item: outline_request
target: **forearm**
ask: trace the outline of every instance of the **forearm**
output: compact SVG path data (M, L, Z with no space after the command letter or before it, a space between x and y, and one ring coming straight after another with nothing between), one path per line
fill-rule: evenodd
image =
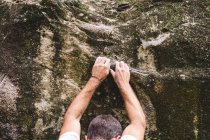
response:
M124 130L122 135L132 135L138 139L139 140L143 140L144 138L144 134L146 126L146 122L144 113L140 104L132 88L129 83L130 79L130 71L128 65L122 61L119 63L120 62L116 62L116 66L115 71L111 70L110 70L113 77L117 85L124 100L125 105L128 115L130 122L130 123Z
M128 84L124 85L121 89L120 87L120 91L124 100L125 105L127 113L128 113L129 121L130 119L131 123L139 124L143 126L144 127L146 127L146 121L144 113L139 101L138 100L138 99L135 94L131 86L129 85L131 84Z
M108 59L104 57L98 57L95 62L91 72L92 76L87 83L81 92L76 97L68 108L64 118L64 122L62 127L61 130L60 135L64 134L66 132L72 131L78 133L76 134L80 135L81 128L80 124L80 120L90 101L95 91L102 81L106 78L109 73L110 65L110 59Z
M65 115L65 119L70 117L75 119L80 120L84 112L89 104L90 101L95 91L99 85L100 83L100 81L94 78L90 78L89 80L83 89L77 96L73 101L69 107Z

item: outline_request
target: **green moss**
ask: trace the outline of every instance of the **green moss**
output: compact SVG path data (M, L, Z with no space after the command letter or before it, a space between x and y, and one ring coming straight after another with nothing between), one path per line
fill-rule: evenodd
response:
M195 121L195 116L199 116L198 112L199 108L198 103L198 88L197 85L199 84L194 81L188 81L186 82L178 80L171 80L167 81L164 81L164 88L163 88L161 93L157 93L158 95L152 94L154 95L150 95L153 104L156 110L157 116L157 124L161 139L195 139L196 135L195 137L194 129L198 127L198 122Z
M171 30L179 26L182 21L183 15L182 11L183 9L182 4L178 4L180 3L176 4L172 5L174 6L168 5L167 4L163 7L161 8L163 9L159 9L159 13L162 14L163 18L164 16L163 21L166 23L163 28Z
M208 7L207 8L208 14L208 18L207 16L208 20L208 25L210 28L210 0L208 0L207 3Z
M86 60L82 58L81 57L78 61L78 57L77 59L76 57L77 61L75 60L74 62L73 60L71 64L72 68L71 70L72 74L72 78L73 78L80 83L84 82L86 81L81 81L81 78L88 77L89 77L91 70L89 68L89 62Z
M10 14L8 10L9 6L4 5L0 5L0 23L3 24L5 23L3 22L7 22L5 21L9 20L10 16ZM0 27L0 29L1 29L1 28Z
M61 95L63 88L61 84L65 74L81 85L89 78L94 60L91 60L77 45L73 44L69 50L74 49L68 54L62 54L63 46L69 43L64 44L66 37L74 37L79 38L82 43L86 43L90 46L94 46L86 41L85 34L83 39L71 32L73 27L67 29L62 24L59 19L65 18L65 10L69 10L73 15L69 15L76 18L75 23L79 20L89 22L96 21L94 15L91 16L86 6L76 1L66 1L62 6L62 2L47 0L41 2L41 7L26 5L21 5L19 9L23 8L23 11L17 11L17 14L22 16L8 15L18 7L8 10L0 5L0 15L1 25L6 18L6 25L0 27L3 36L9 31L11 32L3 45L7 51L15 60L13 64L6 66L13 70L10 75L20 88L20 97L17 101L17 109L18 113L16 121L20 128L18 132L19 139L56 139L58 132L52 127L45 130L38 136L34 130L35 123L39 118L43 120L43 125L47 126L61 117L62 110L62 106L69 106L68 98L64 104ZM138 76L131 80L134 85L142 86L151 99L157 113L157 124L158 130L154 132L149 132L148 139L195 139L194 129L199 123L200 139L209 139L209 110L209 92L208 83L204 86L200 86L206 79L191 81L184 81L178 80L176 76L171 79L158 79L163 81L163 90L157 93L151 85L154 79L148 75L148 81L144 83L145 87L141 82L141 76ZM136 51L141 44L141 38L157 37L161 31L161 28L172 30L180 25L184 16L187 5L183 5L184 2L178 3L174 3L163 1L153 2L155 1L117 0L117 4L129 2L133 8L113 14L120 14L121 21L130 21L128 26L117 22L120 34L125 38L125 43L114 45L100 44L96 41L95 46L106 46L92 49L95 56L102 54L109 56L116 59L124 59L131 63L139 64L138 59L133 56L137 53ZM157 46L153 53L156 57L157 61L161 62L161 67L175 67L188 68L191 66L196 69L198 67L193 63L197 62L208 67L207 58L201 57L197 58L194 54L198 52L202 55L206 53L196 49L207 46L204 36L208 35L200 25L198 28L194 26L192 30L181 30L175 35L170 37L172 43L168 45L163 44L161 47ZM122 100L118 90L110 76L105 82L101 84L82 120L82 136L86 133L88 124L92 118L99 114L112 114L119 118L124 128L128 123ZM40 40L40 34L36 31L43 25L50 28L54 35L53 41L54 45L55 55L52 61L53 67L53 75L49 75L49 90L51 98L48 100L53 104L48 111L41 111L37 114L34 104L42 98L40 94L42 89L38 86L42 78L45 67L37 66L32 60L37 56L36 52L38 49ZM159 25L157 32L152 32L150 28L150 24ZM183 34L179 32L186 32L190 35L186 40L182 38ZM200 116L198 122L193 120L196 115ZM49 19L42 16L44 12L48 14ZM194 46L191 42L192 37L194 42L199 44ZM205 40L194 40L197 36ZM142 30L146 33L139 34L138 30ZM138 92L138 97L142 97L142 93ZM146 108L152 108L146 102ZM105 47L109 49L110 53L106 52ZM127 38L128 35L131 40L126 42ZM81 12L85 16L78 16ZM106 38L107 42L110 42L109 38ZM198 61L199 58L206 61ZM208 13L210 13L210 8L208 7ZM9 19L14 16L16 19ZM118 15L113 15L113 17L118 17ZM160 25L159 21L164 21ZM157 56L163 56L161 59ZM3 52L2 55L8 54ZM26 21L22 20L26 17ZM204 45L200 43L204 41ZM1 68L7 70L9 68ZM63 6L68 9L63 9ZM198 34L202 36L194 35Z
M137 1L135 0L117 0L118 5L119 4L126 3L133 3Z
M26 116L22 116L22 118L20 122L19 121L20 125L21 123L22 129L26 129L26 130L31 128L33 126L29 126L34 123L34 119L35 119L32 113L30 116L29 114Z
M167 24L166 24L164 28L171 30L177 27L178 27L178 24L179 26L182 20L182 17L179 15L171 15L169 19Z

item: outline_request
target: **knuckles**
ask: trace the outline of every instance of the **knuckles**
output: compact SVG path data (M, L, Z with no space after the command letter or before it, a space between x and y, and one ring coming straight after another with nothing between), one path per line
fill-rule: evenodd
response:
M109 67L103 64L98 64L96 65L95 66L95 67L104 68L109 68Z

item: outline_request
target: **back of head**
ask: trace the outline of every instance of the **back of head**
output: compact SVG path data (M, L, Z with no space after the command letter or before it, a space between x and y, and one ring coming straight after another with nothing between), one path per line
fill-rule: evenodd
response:
M122 127L118 120L113 117L110 115L99 115L91 121L88 128L88 132L87 136L89 140L111 140L111 139L116 137L122 134Z

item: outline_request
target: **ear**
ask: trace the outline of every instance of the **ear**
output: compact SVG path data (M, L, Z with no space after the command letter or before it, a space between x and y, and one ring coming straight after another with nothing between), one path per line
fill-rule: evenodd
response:
M85 140L88 140L87 135L85 135Z
M110 139L113 140L119 140L121 136L119 134L117 137Z
M119 140L121 137L119 134L116 139L117 140Z

